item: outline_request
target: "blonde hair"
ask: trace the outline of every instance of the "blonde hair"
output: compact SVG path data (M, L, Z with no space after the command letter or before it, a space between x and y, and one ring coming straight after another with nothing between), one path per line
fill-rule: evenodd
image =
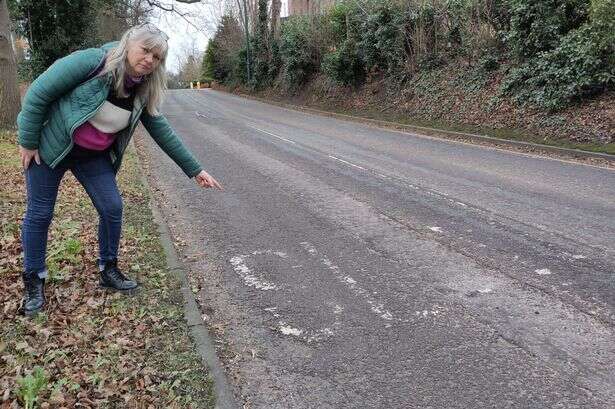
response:
M168 48L167 40L168 36L154 25L150 23L146 23L131 28L124 33L120 40L118 45L107 54L105 65L100 74L101 76L111 72L113 79L113 86L118 97L123 98L129 96L124 86L127 73L127 56L129 47L136 41L140 41L145 47L158 50L160 54L160 62L157 67L152 73L145 76L142 83L138 88L138 95L145 101L147 111L151 116L159 115L159 111L163 98L163 94L166 89L166 69L165 65Z

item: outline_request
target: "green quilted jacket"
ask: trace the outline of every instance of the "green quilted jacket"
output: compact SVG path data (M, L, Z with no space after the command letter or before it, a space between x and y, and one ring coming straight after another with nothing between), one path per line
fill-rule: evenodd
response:
M100 76L92 76L103 65L106 52L118 43L110 43L100 48L92 48L78 51L58 60L33 82L26 93L18 119L18 143L26 149L38 149L41 159L54 169L73 147L73 134L75 129L92 117L107 98L112 81L111 74ZM136 96L129 126L119 132L111 149L111 157L115 172L119 170L124 152L140 120L153 139L172 160L190 177L196 176L202 169L201 165L186 148L163 115L151 116L145 108L145 102Z

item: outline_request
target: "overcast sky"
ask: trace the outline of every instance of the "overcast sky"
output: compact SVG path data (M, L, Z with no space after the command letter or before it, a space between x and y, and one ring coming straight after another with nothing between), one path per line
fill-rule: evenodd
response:
M152 21L157 24L159 28L168 34L169 38L169 53L167 59L167 67L170 71L177 72L179 68L178 59L185 55L186 50L196 48L200 53L204 52L207 45L208 40L215 29L215 21L218 17L214 7L203 4L181 4L177 2L173 2L176 8L184 12L190 13L189 19L194 25L189 24L185 19L176 14L168 12L160 12L158 16L153 18Z
M190 49L194 46L200 53L204 52L209 38L214 34L217 22L223 12L222 4L224 0L205 0L197 4L183 4L176 1L172 1L173 5L179 10L190 14L189 20L193 22L194 26L188 23L181 17L176 14L165 12L160 12L159 15L152 20L156 24L169 35L169 54L167 58L167 69L176 73L179 69L178 58L185 56L185 50ZM287 8L288 0L282 0L281 16L287 16Z

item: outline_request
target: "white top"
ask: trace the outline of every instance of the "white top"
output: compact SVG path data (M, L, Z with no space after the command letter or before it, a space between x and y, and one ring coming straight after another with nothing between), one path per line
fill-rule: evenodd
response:
M131 111L126 110L116 106L109 102L105 101L95 115L89 120L90 124L100 131L105 133L114 134L127 127L130 121Z

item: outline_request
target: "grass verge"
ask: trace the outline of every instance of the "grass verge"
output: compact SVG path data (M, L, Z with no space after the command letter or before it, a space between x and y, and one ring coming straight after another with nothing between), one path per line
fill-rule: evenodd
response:
M27 319L19 314L23 286L21 280L22 258L19 231L25 207L25 189L14 132L0 132L0 171L4 178L0 191L0 365L0 408L26 407L57 408L65 407L140 408L214 408L213 383L195 350L184 317L179 278L167 269L165 257L148 203L150 199L146 187L141 183L139 163L134 151L128 151L118 180L124 200L124 227L121 245L120 265L127 274L141 283L141 292L131 297L110 293L98 288L98 275L95 263L97 252L97 214L83 189L68 171L63 180L49 237L48 256L49 279L46 288L47 310L34 319Z

